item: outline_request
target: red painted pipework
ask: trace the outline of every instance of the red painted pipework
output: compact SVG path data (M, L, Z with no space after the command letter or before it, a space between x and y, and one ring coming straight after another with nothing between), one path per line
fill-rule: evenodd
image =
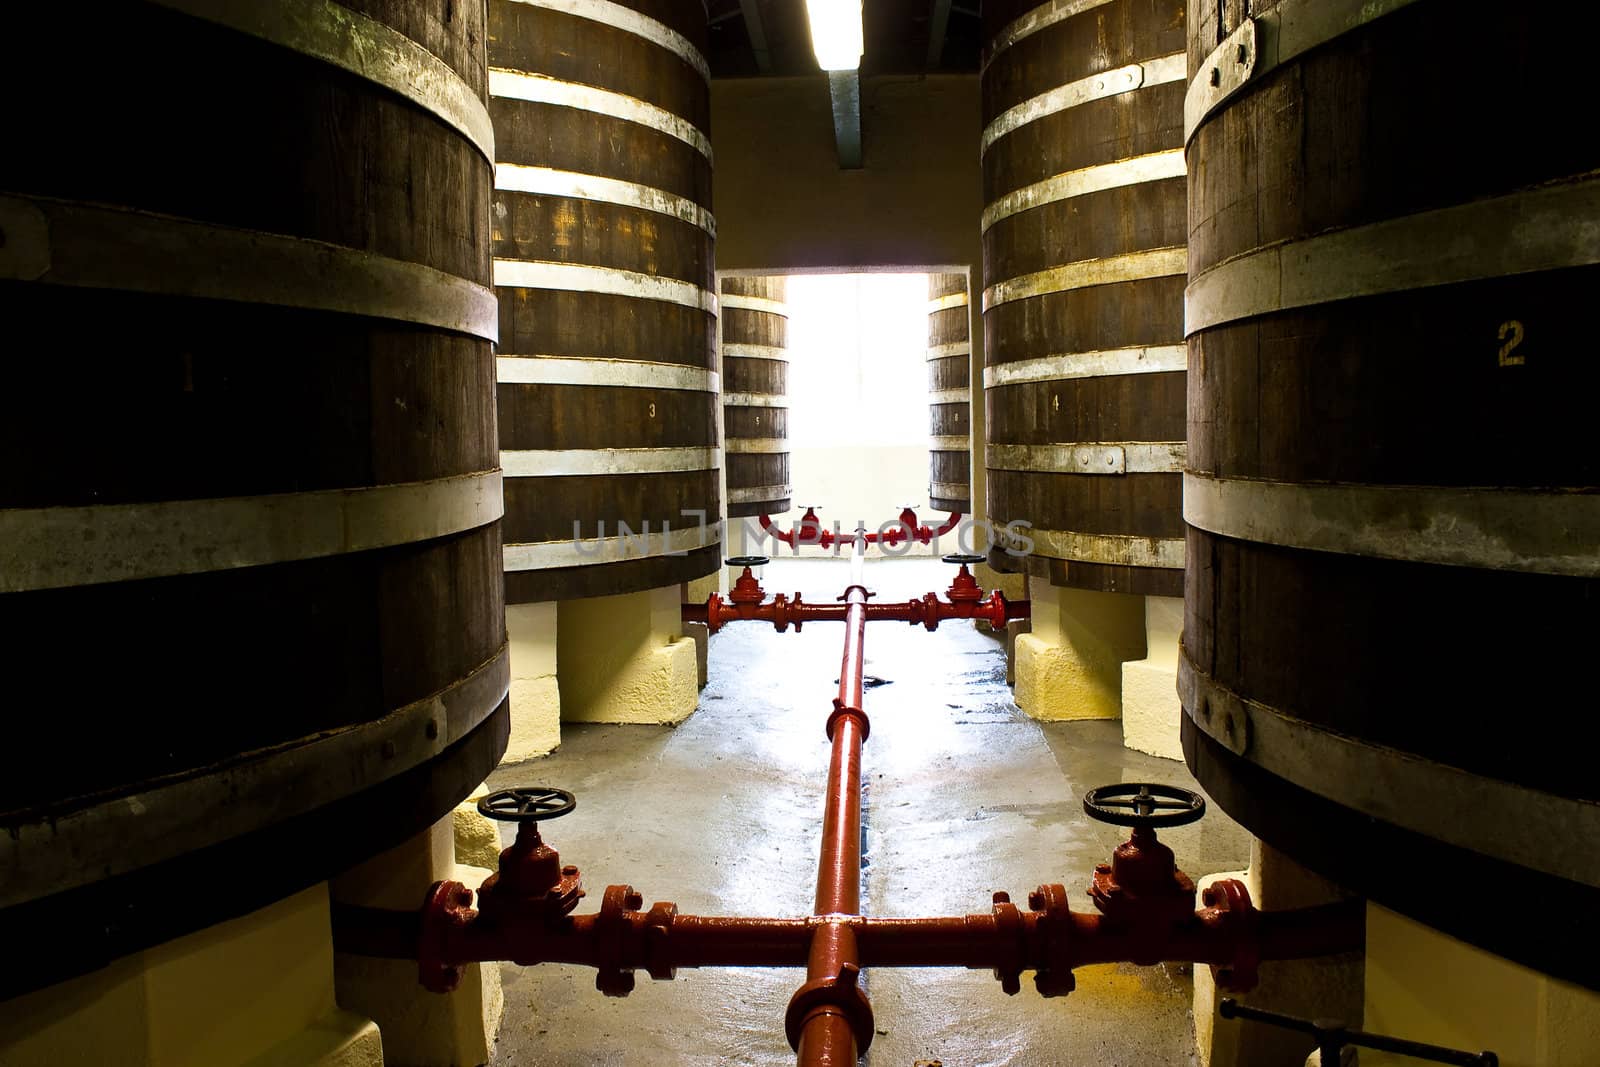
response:
M867 543L882 543L894 545L909 539L925 544L954 530L963 516L960 512L949 513L947 520L935 529L919 524L915 512L909 507L900 512L899 525L876 531L837 533L822 526L813 508L808 508L800 520L788 531L782 531L773 524L770 516L763 514L758 519L764 532L775 539L791 546L812 545L826 549L853 541L859 536L865 537Z
M813 913L824 919L813 934L808 954L807 981L791 1000L785 1028L797 1050L799 1067L852 1066L871 1039L873 1028L870 1006L858 982L861 963L854 929L832 917L859 915L861 791L861 747L870 728L863 707L864 640L867 618L866 589L854 584L845 593L847 612L838 691L826 729L832 743ZM863 550L858 540L855 555Z
M850 608L845 603L819 604L805 603L798 591L792 598L780 593L768 601L747 567L729 599L713 592L705 604L682 604L681 612L682 621L707 624L713 634L730 621L770 621L779 632L787 631L791 623L798 632L807 621L844 621ZM866 604L867 621L898 620L936 630L940 622L956 619L982 619L998 630L1011 620L1031 617L1030 601L1009 601L997 590L984 597L980 588L978 599L941 600L934 592L912 601Z

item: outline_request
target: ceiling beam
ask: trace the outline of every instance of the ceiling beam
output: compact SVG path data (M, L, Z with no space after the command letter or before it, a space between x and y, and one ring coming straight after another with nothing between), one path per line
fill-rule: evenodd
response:
M829 85L838 158L840 169L861 169L863 165L861 126L860 83L858 70L828 71Z
M765 75L771 71L771 59L757 0L740 0L740 8L743 14L749 40L759 72Z
M930 21L928 50L924 70L934 70L938 68L942 59L949 16L951 11L952 0L934 0L931 22Z

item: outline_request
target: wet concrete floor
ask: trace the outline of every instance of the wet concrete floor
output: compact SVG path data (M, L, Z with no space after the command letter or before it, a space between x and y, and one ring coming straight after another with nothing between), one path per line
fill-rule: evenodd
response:
M685 914L805 915L811 910L828 748L823 729L838 675L843 626L815 622L796 635L751 622L732 625L711 639L709 679L697 713L679 727L564 725L562 747L549 757L496 769L491 786L550 784L575 791L579 807L545 834L567 861L582 866L591 911L605 885L629 882L650 902L673 900ZM888 621L869 624L865 644L871 736L864 749L863 913L889 917L987 912L993 890L1006 889L1019 904L1041 882L1061 881L1086 911L1088 875L1126 834L1082 815L1081 794L1100 783L1147 780L1196 787L1183 765L1122 749L1118 722L1037 723L1010 700L1000 642L965 623L948 623L935 633ZM1195 1061L1187 968L1108 966L1079 969L1073 995L1045 1001L1024 974L1022 993L1006 998L989 972L874 968L865 975L878 1030L863 1064L905 1067L936 1061L947 1067L1187 1067ZM793 1064L782 1026L783 1010L804 972L778 969L682 970L673 982L654 982L641 973L632 996L606 999L593 989L593 971L572 967L503 968L506 1008L494 1064L500 1067ZM1244 866L1248 836L1213 806L1202 822L1162 833L1192 876ZM765 568L764 586L819 601L837 596L849 579L844 561L780 560ZM934 561L869 561L866 585L888 601L947 587L954 568Z

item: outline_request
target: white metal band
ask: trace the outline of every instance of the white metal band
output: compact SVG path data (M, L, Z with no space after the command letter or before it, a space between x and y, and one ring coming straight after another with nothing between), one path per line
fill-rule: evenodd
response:
M496 190L580 199L641 209L665 215L698 227L713 237L716 233L715 220L711 213L691 200L650 186L587 174L542 167L527 166L501 162L495 167L495 186Z
M1204 121L1246 84L1289 61L1344 34L1410 5L1416 0L1285 0L1261 16L1245 19L1236 30L1205 58L1185 94L1185 144Z
M1140 473L1177 473L1183 470L1186 457L1186 442L1109 442L1055 443L1038 445L998 444L991 442L986 445L986 466L991 469L1045 473L1061 473L1091 475L1118 475Z
M432 480L365 487L249 496L33 509L0 509L0 592L18 592L206 573L361 552L457 534L491 523L502 516L501 471L491 470Z
M788 442L782 438L727 438L723 447L726 453L763 454L780 454L789 452Z
M718 470L717 450L713 447L654 447L553 450L503 450L500 457L506 478L519 478L618 475Z
M1535 790L1321 728L1294 715L1294 708L1281 710L1240 696L1197 669L1185 650L1178 658L1178 689L1185 712L1199 729L1266 771L1378 820L1478 853L1593 886L1600 886L1600 850L1572 847L1572 842L1600 840L1600 803Z
M495 286L500 287L531 288L594 293L668 302L716 314L717 304L715 294L690 282L615 268L588 264L496 259L493 264Z
M724 343L721 349L722 355L726 358L751 359L762 359L788 363L788 351L785 347L737 343ZM724 295L724 308L728 298Z
M0 196L0 279L221 300L359 315L437 327L493 341L498 337L498 307L492 289L427 266L315 240L213 225L182 218L47 199Z
M642 361L532 355L502 355L497 358L497 383L503 384L571 385L676 390L717 393L720 387L719 374L704 368L677 364Z
M948 389L929 391L929 401L931 405L954 404L966 404L970 402L971 392L968 386Z
M1003 303L1083 288L1185 274L1187 270L1187 249L1181 246L1136 252L1117 256L1071 262L1042 271L998 282L984 290L982 307L985 312Z
M766 298L723 292L722 297L722 307L763 312L784 317L788 317L788 307L786 303Z
M946 451L969 452L971 447L971 439L969 435L931 435L929 439L931 451Z
M1192 471L1184 476L1184 518L1189 524L1220 536L1301 549L1445 565L1600 578L1600 492L1355 484L1308 484L1210 477Z
M372 719L268 748L240 754L198 776L148 780L140 791L13 823L0 836L0 908L160 863L209 845L238 838L260 828L263 811L276 822L312 813L331 800L330 787L347 791L380 783L436 757L480 727L507 698L511 673L508 647L502 645L489 659L444 688Z
M1186 57L1182 52L1102 72L1057 87L1014 106L995 118L983 131L980 143L980 158L1001 138L1028 124L1057 113L1099 99L1133 91L1139 89L1183 80L1186 73Z
M492 164L495 157L493 131L489 113L479 94L440 58L397 30L331 0L275 0L271 4L246 0L154 0L161 6L225 27L342 69L396 94L460 132Z
M998 548L1036 555L1098 564L1182 570L1184 566L1185 540L1181 538L1167 539L1111 534L1089 534L1081 532L1019 527L1015 530L997 525L990 536Z
M725 406L736 407L787 409L789 405L787 398L784 394L774 394L739 392L726 392L721 395Z
M969 483L929 482L929 497L937 498L966 500L970 500L971 488Z
M987 206L981 219L981 231L985 232L1001 220L1038 207L1104 190L1181 177L1186 174L1183 149L1172 149L1062 173L1005 195Z
M1185 334L1270 312L1368 296L1562 268L1600 264L1600 179L1590 178L1406 216L1258 249L1211 267L1191 281L1185 295Z
M739 488L730 487L727 491L727 499L729 503L751 503L778 500L792 496L792 490L789 484L757 487Z
M985 388L993 388L1035 382L1146 373L1181 372L1187 369L1187 347L1181 345L1153 346L1061 354L993 365L984 369Z
M965 291L957 293L949 294L931 300L928 304L928 311L930 315L955 308L968 306L969 300L968 293Z
M721 522L706 525L651 531L646 523L641 531L618 531L615 535L589 539L526 543L508 543L503 546L503 571L527 571L602 564L662 556L683 555L721 543Z
M709 85L710 71L705 57L688 39L666 25L631 8L606 0L507 0L571 15L606 25L644 39L674 54L696 70Z
M1031 35L1074 16L1104 5L1113 0L1050 0L1008 23L985 47L981 66L980 75L1002 51Z
M709 161L713 158L708 135L681 117L657 106L620 93L592 86L558 80L547 76L500 68L490 68L489 87L491 96L566 107L616 118L654 129L693 147Z
M970 356L970 340L962 340L929 347L926 353L926 360L930 361L961 356Z

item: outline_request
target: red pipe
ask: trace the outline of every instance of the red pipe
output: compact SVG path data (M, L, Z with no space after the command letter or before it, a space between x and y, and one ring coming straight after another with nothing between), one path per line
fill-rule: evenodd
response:
M826 549L838 544L853 542L858 537L856 533L837 533L822 526L813 508L808 508L802 517L788 532L778 529L767 514L759 515L759 522L764 532L776 540L794 547L798 545L812 545ZM897 526L862 533L868 543L882 543L894 545L909 539L925 544L954 530L963 516L961 512L952 512L940 526L933 528L919 524L915 512L909 507L901 512Z
M847 612L838 691L827 726L832 743L813 914L825 919L813 934L808 955L807 982L792 999L786 1028L797 1050L799 1067L843 1067L855 1064L871 1035L871 1012L857 981L861 964L854 929L833 917L860 915L861 747L869 728L863 708L864 640L867 618L866 589L854 584L845 593ZM854 554L859 557L863 546L857 541Z

